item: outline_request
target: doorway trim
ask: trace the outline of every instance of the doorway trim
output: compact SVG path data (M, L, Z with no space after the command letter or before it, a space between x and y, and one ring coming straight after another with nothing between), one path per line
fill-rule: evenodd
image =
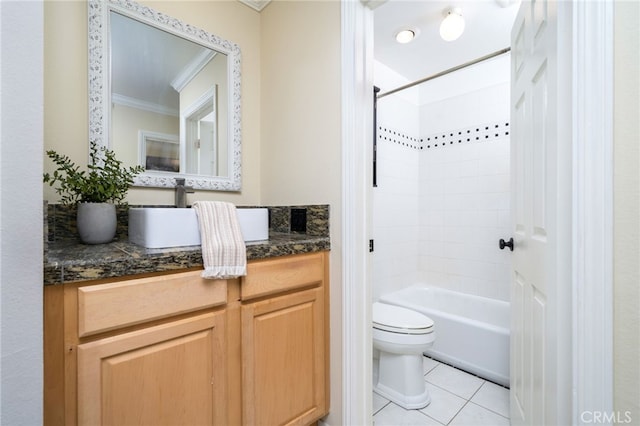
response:
M612 0L597 2L574 2L572 40L573 78L572 99L573 155L572 272L573 288L572 349L573 401L572 424L584 424L592 419L583 417L585 413L611 414L613 410L613 226L613 119L614 5Z
M359 1L341 1L342 34L341 46L342 66L342 270L342 332L342 425L360 425L371 424L372 412L372 358L371 305L372 297L370 265L367 241L370 237L371 199L371 146L373 135L372 123L373 119L372 78L373 48L373 11Z

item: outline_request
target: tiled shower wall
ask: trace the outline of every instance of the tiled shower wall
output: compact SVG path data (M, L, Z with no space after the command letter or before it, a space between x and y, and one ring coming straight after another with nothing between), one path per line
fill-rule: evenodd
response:
M510 223L509 83L478 91L423 107L421 122L439 134L440 145L423 149L420 155L420 226L419 271L420 281L466 293L509 301L509 272L510 252L498 249L499 238L508 239L511 234ZM445 114L453 110L456 114Z
M373 219L375 250L373 257L373 297L421 282L467 293L509 301L509 252L498 250L498 239L510 237L509 118L509 82L422 105L409 98L403 100L393 95L378 101L378 187L374 188Z
M418 231L420 227L419 202L419 152L402 144L408 142L406 135L418 135L419 129L418 111L415 107L415 103L400 96L392 96L379 103L378 110L379 123L385 122L389 124L389 128L403 129L403 134L394 134L379 130L377 181L379 186L373 189L373 223L375 248L372 259L373 267L373 296L376 300L381 294L403 288L415 282L418 274L420 236ZM400 141L400 143L392 142L390 138Z

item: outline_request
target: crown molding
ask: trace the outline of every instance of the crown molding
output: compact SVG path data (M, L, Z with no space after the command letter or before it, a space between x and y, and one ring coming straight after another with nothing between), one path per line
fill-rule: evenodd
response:
M177 109L168 107L158 104L149 102L131 97L116 93L112 93L112 101L114 104L121 105L137 109L146 111L175 117L179 116L179 112Z
M193 59L190 63L185 66L171 82L170 84L179 94L190 81L213 59L218 52L208 49L203 49L203 51Z
M271 0L237 0L240 2L246 5L259 12L263 9L269 4Z

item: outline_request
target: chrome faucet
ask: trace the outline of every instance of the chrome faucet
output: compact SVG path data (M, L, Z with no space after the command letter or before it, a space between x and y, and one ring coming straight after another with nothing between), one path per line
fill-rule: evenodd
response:
M185 178L176 178L175 197L175 208L187 208L187 198L186 193L195 193L192 187L185 186Z

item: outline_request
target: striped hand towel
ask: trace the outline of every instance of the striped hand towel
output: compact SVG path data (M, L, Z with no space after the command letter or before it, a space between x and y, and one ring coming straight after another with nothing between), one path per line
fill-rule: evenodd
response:
M204 265L203 278L218 279L228 279L246 275L246 248L238 221L235 204L223 202L198 201L193 203L198 219L200 231L202 255Z

